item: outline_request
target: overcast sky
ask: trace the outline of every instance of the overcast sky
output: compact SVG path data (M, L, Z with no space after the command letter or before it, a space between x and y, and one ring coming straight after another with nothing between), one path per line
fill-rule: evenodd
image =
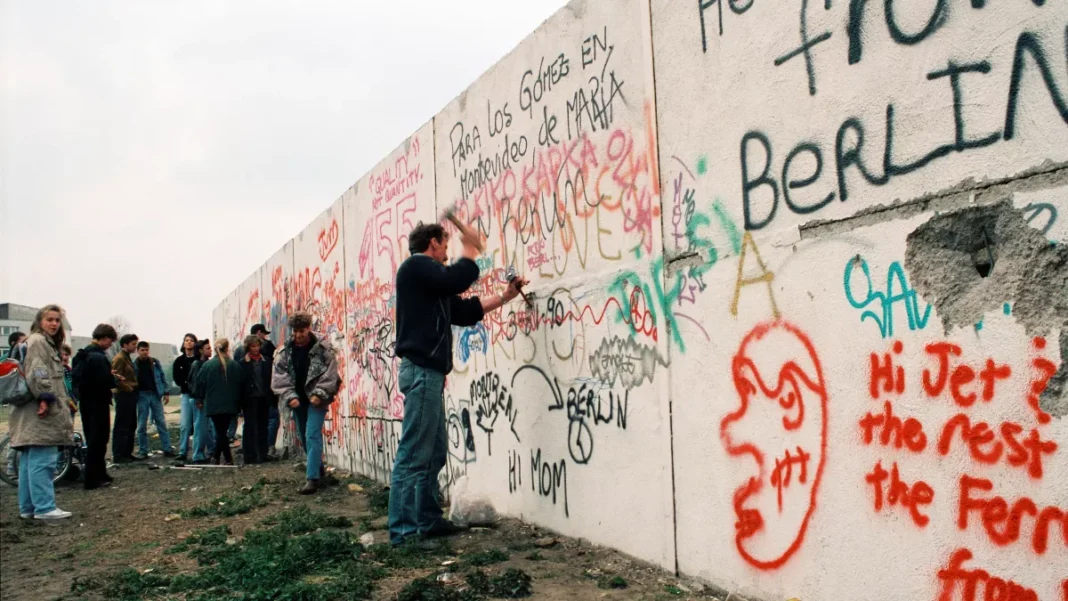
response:
M395 0L353 0L349 2L211 1L102 1L0 0L0 301L38 306L55 301L65 307L76 335L88 335L96 324L114 315L124 315L142 339L176 343L187 330L207 338L211 327L211 312L221 299L377 162L564 4L564 0L457 0L446 2Z

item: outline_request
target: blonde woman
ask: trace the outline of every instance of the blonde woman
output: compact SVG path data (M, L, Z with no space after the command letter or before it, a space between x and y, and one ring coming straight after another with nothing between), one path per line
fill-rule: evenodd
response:
M73 437L73 422L68 406L71 400L66 388L64 366L61 356L65 335L62 325L63 311L58 305L48 305L37 312L27 343L23 368L34 400L13 408L9 420L12 447L20 451L18 498L20 518L27 519L51 520L69 518L72 514L56 507L53 480L60 446L70 445Z
M244 370L231 356L229 339L221 338L215 341L216 357L202 365L196 373L197 387L203 394L204 411L214 425L216 444L212 459L212 464L219 464L220 459L225 459L225 465L232 465L233 461L229 444L226 444L227 432L231 421L238 413L245 384Z

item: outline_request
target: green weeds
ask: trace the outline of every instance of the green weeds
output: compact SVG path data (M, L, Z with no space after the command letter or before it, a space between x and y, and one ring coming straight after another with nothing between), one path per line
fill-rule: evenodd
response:
M521 598L530 596L532 578L524 571L512 567L500 574L490 577L480 570L476 570L467 576L466 581L473 591L481 595L486 595L496 598Z
M299 520L276 520L270 528L248 530L242 540L233 539L225 525L198 532L169 552L187 552L200 566L194 573L173 575L154 572L140 573L129 568L102 578L77 579L72 585L72 592L101 591L106 598L127 601L178 595L189 601L204 601L229 598L254 599L295 599L303 601L325 601L339 598L368 599L377 581L386 574L385 570L370 559L351 531L336 529L350 522L346 519L309 512Z
M196 518L216 516L229 517L248 513L254 509L267 505L268 501L264 496L265 480L262 478L253 485L245 488L236 493L230 493L217 497L207 504L178 512L185 518Z
M491 549L489 550L473 554L465 558L465 563L471 566L478 567L483 567L508 561L510 557L505 551L498 549Z

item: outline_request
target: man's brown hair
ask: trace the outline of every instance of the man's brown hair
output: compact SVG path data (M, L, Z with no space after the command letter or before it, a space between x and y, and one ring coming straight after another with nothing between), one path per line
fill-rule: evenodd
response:
M292 329L310 328L314 320L309 312L300 311L291 316L289 320L289 327Z
M249 353L253 347L262 347L262 342L257 335L249 335L244 339L243 344L244 352Z
M110 339L114 341L118 339L118 334L115 328L108 324L100 324L92 331L92 338L95 340L101 340Z

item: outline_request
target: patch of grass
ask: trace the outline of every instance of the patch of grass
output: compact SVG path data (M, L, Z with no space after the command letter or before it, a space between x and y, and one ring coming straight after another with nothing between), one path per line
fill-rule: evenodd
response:
M68 560L74 558L74 552L70 550L62 553L52 553L45 555L45 559L51 561L55 561Z
M379 486L372 490L368 490L368 499L371 512L374 517L380 517L388 514L389 496L389 491Z
M85 541L74 545L73 549L72 549L74 553L80 553L89 550L93 547L93 541Z
M80 576L75 578L71 585L71 592L82 594L98 589L106 599L118 601L137 601L141 599L150 598L165 593L169 584L169 577L151 572L143 574L132 568L125 568L106 577L88 576Z
M190 556L203 565L214 563L218 555L222 553L231 532L226 524L215 527L195 532L183 541L166 552L171 553L180 553L191 551Z
M326 528L350 528L353 524L351 520L342 516L330 516L326 514L310 511L301 507L295 507L270 516L261 522L265 525L276 526L277 530L293 535L303 534Z
M479 567L483 567L507 561L511 557L505 551L498 549L491 549L489 550L473 554L465 559L465 563L471 566Z
M598 580L598 588L605 589L626 589L628 585L625 579L619 576L604 576Z
M249 488L217 497L207 504L178 512L185 518L196 518L214 516L230 517L247 513L256 508L267 506L268 500L263 496L265 482L262 478Z
M535 551L526 556L526 559L530 561L544 561L545 559L539 551Z
M466 576L466 581L473 591L481 595L486 595L496 598L521 598L531 596L531 586L532 578L524 571L510 567L502 573L492 577L487 576L482 570L476 570Z
M145 542L136 543L130 546L131 551L138 551L150 549L159 547L163 544L159 541L149 541Z
M279 520L269 528L248 530L241 541L233 539L225 525L193 534L183 543L200 565L195 572L175 575L151 572L143 575L134 570L123 570L99 578L79 579L72 585L72 592L100 591L106 598L120 601L179 597L188 601L206 601L218 599L293 599L303 601L327 601L335 599L365 599L370 597L376 581L386 575L386 571L370 559L352 532L330 527L344 520L311 512L297 529L290 521ZM327 524L306 533L307 526Z
M481 596L471 589L463 590L447 587L433 576L419 578L412 581L404 587L397 597L398 601L478 601Z
M381 517L388 514L389 490L380 483L362 476L357 476L351 479L363 489L363 493L367 496L371 513L373 518Z
M154 426L152 432L149 436L149 447L150 451L163 451L160 438L156 433ZM180 425L169 425L167 429L170 437L170 440L175 442L180 441ZM174 399L176 398L172 397L171 404L166 407L173 407Z
M669 594L675 596L681 596L684 592L676 586L672 585L664 585L664 591Z
M183 541L164 550L164 554L169 555L185 553L190 549L190 545L186 542Z
M403 545L395 547L387 543L372 545L366 549L368 556L374 561L386 567L394 569L423 568L437 564L440 557L451 554L451 549L446 541L441 540L437 546L429 550L423 549L416 545Z

